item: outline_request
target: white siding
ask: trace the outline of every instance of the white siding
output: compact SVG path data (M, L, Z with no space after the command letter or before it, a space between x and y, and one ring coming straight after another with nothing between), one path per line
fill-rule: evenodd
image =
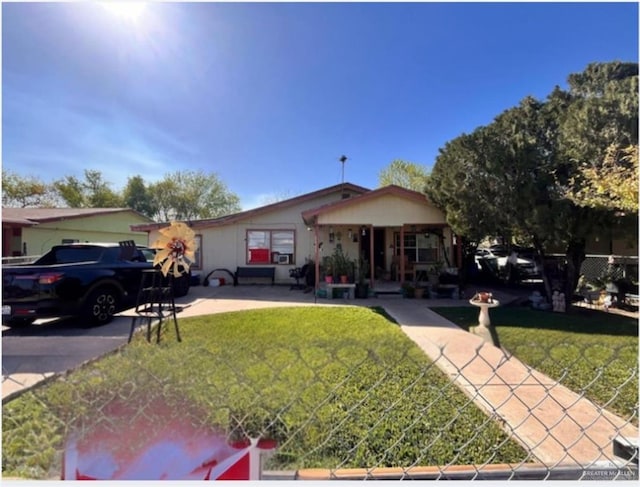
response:
M202 235L202 254L203 265L200 271L203 278L214 269L222 268L234 272L238 266L246 266L246 230L293 230L295 234L295 263L287 265L267 264L276 268L276 283L292 283L292 278L288 276L291 268L303 266L307 258L313 259L315 254L314 245L314 233L307 228L302 219L301 213L306 210L314 208L340 200L340 193L335 193L330 195L303 202L298 206L281 209L275 209L268 213L254 215L249 214L246 219L228 225L208 228L194 228L195 233ZM152 231L149 237L149 243L153 243L158 238L158 231Z

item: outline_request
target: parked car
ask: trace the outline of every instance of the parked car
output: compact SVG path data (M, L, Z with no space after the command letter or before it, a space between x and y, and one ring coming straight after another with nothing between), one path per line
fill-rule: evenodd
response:
M496 274L503 279L510 280L509 270L507 265L510 253L506 247L502 246L493 246L486 248L478 248L475 255L475 260L478 270L482 270L482 260L489 269L493 269ZM521 247L513 247L512 251L516 252L517 258L517 262L515 267L517 272L516 280L522 280L539 278L541 274L535 258L535 250Z
M83 317L86 324L105 324L112 320L115 313L134 305L139 293L143 271L152 269L154 250L129 245L125 246L115 243L77 243L55 246L48 252L31 264L21 265L3 265L2 272L3 285L2 292L2 322L10 326L27 325L40 318L75 316ZM170 279L175 297L184 296L189 290L191 277L188 272L177 278Z

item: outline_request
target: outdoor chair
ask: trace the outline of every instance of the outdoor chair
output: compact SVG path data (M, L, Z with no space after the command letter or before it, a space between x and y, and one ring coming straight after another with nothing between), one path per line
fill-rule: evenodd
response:
M299 290L304 290L306 287L306 283L302 284L300 283L300 279L305 278L309 267L309 265L305 263L302 267L298 267L290 269L289 272L290 277L296 280L295 284L291 284L290 290L298 289Z

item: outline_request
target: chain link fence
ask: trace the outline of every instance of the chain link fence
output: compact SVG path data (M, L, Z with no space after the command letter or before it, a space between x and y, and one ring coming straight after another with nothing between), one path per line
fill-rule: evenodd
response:
M587 282L591 283L595 283L601 280L606 276L607 279L627 279L634 282L638 282L638 258L633 256L600 255L592 254L587 254L580 268L580 273ZM565 256L561 254L550 254L546 256L545 266L550 270L548 272L552 275L561 275L565 266Z
M622 333L611 343L578 342L562 337L546 343L514 339L521 331L501 335L502 349L494 346L465 331L439 327L402 326L370 320L368 327L350 321L342 328L314 323L308 328L301 325L309 320L301 314L299 325L272 333L286 333L285 344L270 345L246 323L263 318L253 315L226 328L223 321L204 320L200 327L182 325L183 343L177 343L169 327L160 344L147 343L141 335L115 353L3 403L3 473L33 478L59 478L66 438L77 437L79 448L89 452L102 445L103 471L117 472L117 465L160 443L184 437L186 449L197 432L207 431L231 445L251 438L274 439L278 448L262 462L262 479L540 479L638 480L638 384L637 337ZM171 468L170 457L154 456L154 468ZM216 338L205 340L206 329L215 329Z
M581 267L580 273L589 281L593 282L599 279L604 275L608 273L612 279L621 279L626 278L637 282L638 278L638 257L620 256L587 255Z

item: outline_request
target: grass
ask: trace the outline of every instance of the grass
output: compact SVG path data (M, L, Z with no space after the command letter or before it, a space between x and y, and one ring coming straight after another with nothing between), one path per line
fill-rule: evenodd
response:
M562 314L535 310L523 307L506 307L492 308L490 314L491 322L497 332L501 346L532 367L557 380L577 393L582 393L592 401L637 424L638 412L638 319L586 309L573 309L568 313ZM455 308L437 308L433 310L465 329L477 325L478 313L477 308L459 307Z
M3 405L3 475L45 479L59 474L64 440L71 432L89 437L99 431L110 435L131 450L141 447L155 428L179 420L203 429L220 430L230 437L265 435L278 440L278 451L268 467L281 469L500 463L527 461L527 452L513 442L431 363L424 353L379 311L355 307L313 307L254 310L181 319L182 343L177 343L170 331L160 344L147 344L140 336L120 351L37 388ZM142 420L147 434L132 433Z

